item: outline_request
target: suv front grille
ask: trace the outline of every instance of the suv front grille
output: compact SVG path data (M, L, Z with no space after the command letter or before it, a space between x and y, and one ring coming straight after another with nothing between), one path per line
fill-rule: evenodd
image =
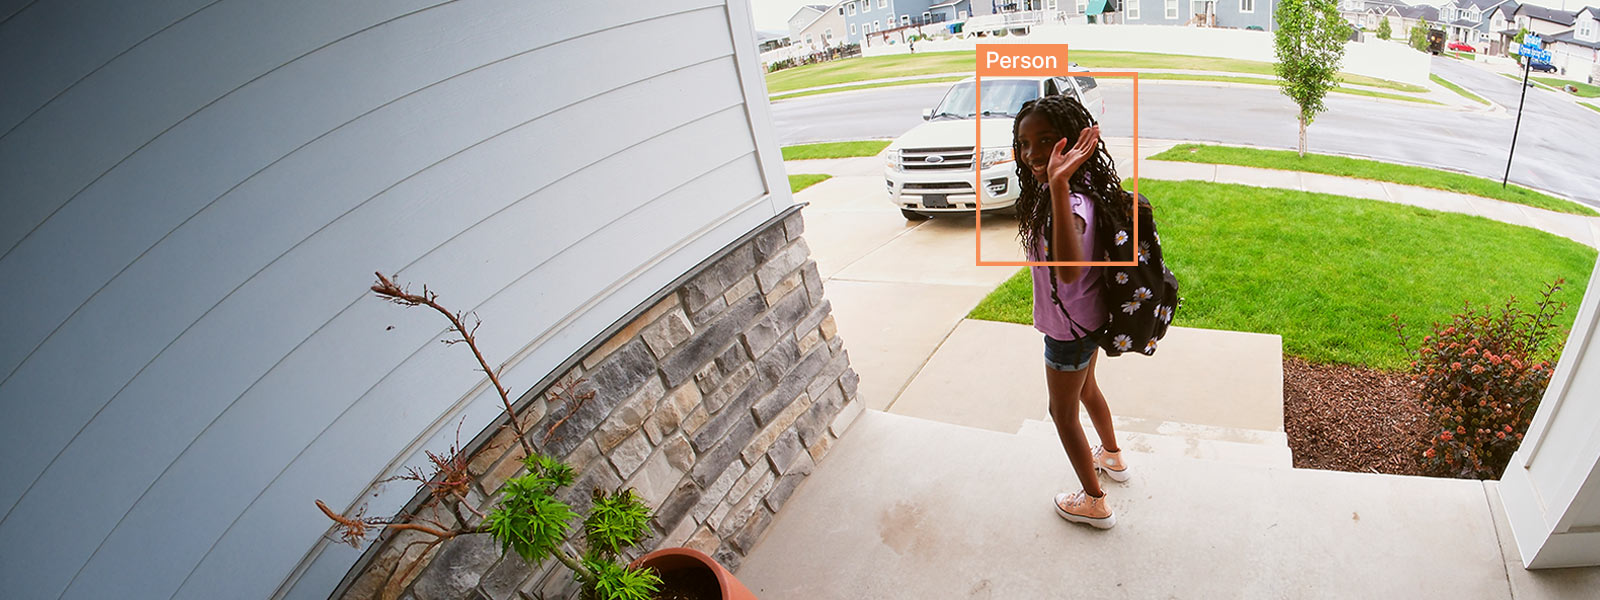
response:
M973 169L974 147L944 147L942 148L919 148L902 150L900 154L900 165L903 170L911 171L924 170L969 170Z

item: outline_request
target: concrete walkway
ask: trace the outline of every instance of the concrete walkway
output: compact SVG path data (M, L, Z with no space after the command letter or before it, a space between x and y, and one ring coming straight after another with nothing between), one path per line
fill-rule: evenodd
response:
M965 322L965 315L992 290L1016 272L1016 267L976 267L975 221L968 216L907 223L884 197L881 159L865 158L787 162L790 172L829 173L833 178L802 191L797 198L812 203L805 211L807 234L843 337L850 341L852 363L861 377L861 396L870 408L1011 433L1025 420L1042 418L1043 407L1025 399L1040 397L1035 357L997 352L993 348L1036 347L1031 326ZM1153 361L1106 361L1105 377L1165 381L1172 370L1190 367L1188 377L1229 375L1227 380L1200 379L1215 389L1242 390L1221 410L1185 403L1164 387L1134 386L1151 391L1122 399L1119 411L1135 416L1223 427L1281 432L1281 342L1275 337L1186 329ZM1338 177L1262 169L1141 160L1140 176L1151 179L1190 179L1293 189L1358 197L1475 215L1550 232L1593 246L1600 240L1600 220L1430 189ZM984 260L1021 260L1013 218L992 216L983 221ZM1108 146L1125 177L1132 174L1132 139L1107 139ZM1259 366L1218 369L1210 361L1231 352L1260 358ZM1142 158L1170 149L1177 141L1143 140L1138 149ZM1024 365L1026 377L981 379L972 375L1001 372L1014 363ZM930 379L913 382L924 371Z

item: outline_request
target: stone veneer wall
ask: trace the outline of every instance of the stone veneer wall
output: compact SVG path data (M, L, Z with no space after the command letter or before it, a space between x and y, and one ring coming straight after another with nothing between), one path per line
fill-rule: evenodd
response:
M733 571L798 486L863 409L856 399L857 377L850 366L802 232L802 218L797 212L772 222L710 261L561 374L545 381L579 383L576 391L593 390L595 395L576 409L545 386L524 395L517 410L530 436L545 453L562 457L581 474L565 498L585 515L593 488L633 487L655 512L654 533L630 558L659 547L686 546L708 553ZM535 568L513 553L504 555L490 535L461 536L438 546L413 573L402 598L437 600L461 598L570 598L577 592L569 571L553 559ZM524 454L508 426L467 448L470 473L476 477L470 500L486 513L495 504L502 483L521 472ZM387 537L350 578L342 599L375 598L391 572L417 560L430 536L407 531ZM424 502L414 514L454 526L450 512Z

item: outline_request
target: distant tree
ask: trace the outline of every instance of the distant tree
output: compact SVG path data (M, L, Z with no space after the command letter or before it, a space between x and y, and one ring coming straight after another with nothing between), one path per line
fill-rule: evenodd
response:
M1428 52L1428 47L1427 32L1431 29L1431 25L1425 18L1420 20L1409 30L1408 39L1409 45L1415 49L1422 52Z
M1392 27L1388 18L1386 17L1381 20L1377 30L1377 36L1382 40L1390 40L1392 36Z
M1515 52L1519 65L1523 62L1520 50L1520 47L1526 36L1530 31L1525 28L1519 28L1518 32L1512 39L1514 46Z
M1306 147L1306 128L1318 114L1326 110L1324 100L1327 94L1341 82L1337 75L1351 27L1339 14L1337 0L1285 0L1277 6L1275 16L1278 26L1274 36L1278 61L1275 66L1282 92L1299 106L1299 154L1304 157Z

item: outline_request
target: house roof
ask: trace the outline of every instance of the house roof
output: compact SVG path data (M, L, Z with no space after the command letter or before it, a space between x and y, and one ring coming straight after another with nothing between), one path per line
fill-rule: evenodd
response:
M1412 19L1425 19L1431 21L1438 21L1438 8L1426 5L1416 5L1414 6L1408 6L1396 7L1397 11L1405 18Z
M1600 49L1600 42L1594 42L1575 39L1575 32L1570 30L1551 36L1545 37L1544 40L1548 42L1558 42L1570 44L1593 49Z
M1500 12L1505 13L1509 17L1515 14L1516 10L1520 7L1520 3L1510 0L1508 0L1496 7L1491 13L1496 12Z
M823 12L830 10L831 6L828 5L814 4L804 6L807 8L811 8Z
M1570 26L1576 22L1576 12L1565 11L1529 4L1523 4L1517 11L1517 15L1525 15L1545 21Z

